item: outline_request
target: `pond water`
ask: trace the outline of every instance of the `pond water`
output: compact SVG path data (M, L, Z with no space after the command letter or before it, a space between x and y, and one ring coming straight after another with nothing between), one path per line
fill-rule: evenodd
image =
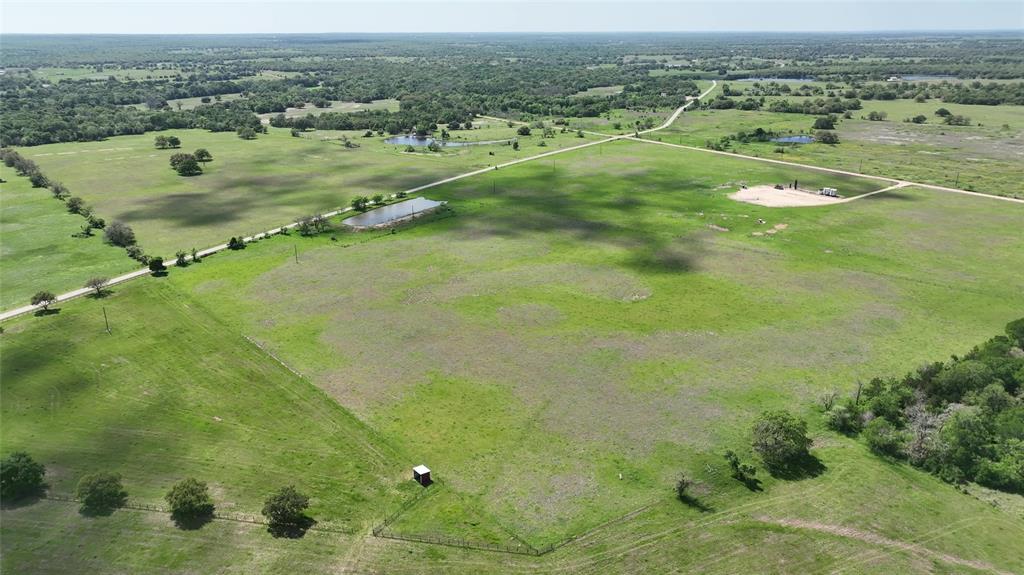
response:
M458 147L476 145L491 144L508 142L509 140L477 141L441 140L429 137L420 137L413 135L402 135L386 138L385 143L399 145L409 145L417 147L425 147L436 141L440 145L444 147Z
M778 82L814 82L814 77L800 78L765 77L751 77L749 78L742 78L735 81L742 82L769 82L773 81Z
M798 135L794 136L779 137L771 139L772 142L783 143L799 143L804 144L811 143L815 140L812 136L804 135Z
M905 81L930 81L951 80L955 80L958 78L956 76L948 75L907 75L900 78Z
M342 220L345 224L354 227L370 227L386 223L406 217L422 211L440 206L444 203L421 197L412 199L370 210L364 213Z

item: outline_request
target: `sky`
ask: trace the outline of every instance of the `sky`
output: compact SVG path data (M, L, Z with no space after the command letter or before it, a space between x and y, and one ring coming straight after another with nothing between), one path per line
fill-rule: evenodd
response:
M55 33L234 34L241 33L408 32L486 32L753 31L773 32L794 31L989 30L1024 30L1024 0L645 0L633 2L618 0L559 0L537 1L492 0L407 0L403 1L329 0L222 0L169 2L165 0L0 0L0 33Z

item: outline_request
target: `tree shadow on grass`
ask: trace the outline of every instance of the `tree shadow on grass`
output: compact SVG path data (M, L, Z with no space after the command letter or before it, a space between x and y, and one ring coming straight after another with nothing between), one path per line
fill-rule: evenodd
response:
M96 300L103 299L113 294L112 290L103 289L98 292L93 292L85 295L86 298L94 299Z
M31 506L37 503L45 497L46 485L44 485L34 492L24 494L16 498L12 499L8 498L0 501L0 509L9 510L13 510Z
M687 494L678 497L682 503L703 513L713 512L714 508L702 502L695 497Z
M768 470L772 477L785 480L800 480L814 478L824 473L827 469L823 462L812 454L808 454L803 458L788 465L782 466L769 467Z
M177 528L184 530L198 530L214 519L213 510L207 513L195 514L184 514L172 513L171 518Z
M39 309L34 312L34 317L41 317L59 314L61 310L60 308L52 308L48 309Z
M80 515L91 518L98 517L106 517L112 515L114 511L124 505L127 500L127 496L123 496L115 501L113 500L92 505L88 505L83 503L79 510Z
M761 486L761 482L758 478L750 476L745 477L734 477L739 481L744 484L747 489L753 492L759 492L763 491L763 487Z
M274 538L284 538L295 539L302 538L311 527L316 524L316 520L304 514L297 522L283 524L279 523L269 525L267 530Z

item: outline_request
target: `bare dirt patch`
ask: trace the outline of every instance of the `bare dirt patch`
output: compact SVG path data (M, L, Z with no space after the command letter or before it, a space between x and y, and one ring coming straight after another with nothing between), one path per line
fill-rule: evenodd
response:
M799 207L827 205L837 203L841 199L815 194L817 193L796 189L784 189L780 190L768 185L762 185L741 189L729 195L730 199L747 203L769 207Z

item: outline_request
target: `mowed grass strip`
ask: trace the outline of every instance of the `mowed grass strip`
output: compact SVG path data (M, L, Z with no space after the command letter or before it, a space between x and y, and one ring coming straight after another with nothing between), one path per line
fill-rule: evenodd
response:
M0 184L0 310L27 305L32 295L42 289L58 293L82 287L93 276L110 277L130 271L138 265L126 255L124 250L104 243L101 230L94 230L93 237L77 237L86 221L82 216L69 213L64 203L53 198L46 188L33 188L27 178L16 176L12 170L3 167L4 183Z

